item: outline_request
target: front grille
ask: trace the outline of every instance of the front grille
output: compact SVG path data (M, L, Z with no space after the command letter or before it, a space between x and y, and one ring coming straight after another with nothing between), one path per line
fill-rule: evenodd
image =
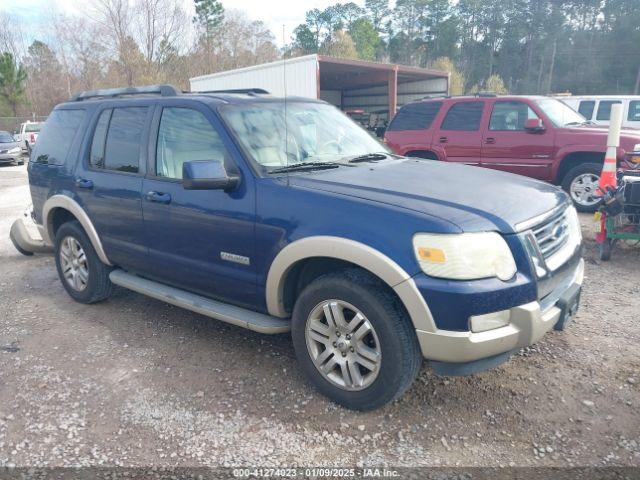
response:
M567 209L560 211L539 225L534 227L532 230L540 251L545 260L551 257L557 252L568 242L570 233L569 223L567 217Z

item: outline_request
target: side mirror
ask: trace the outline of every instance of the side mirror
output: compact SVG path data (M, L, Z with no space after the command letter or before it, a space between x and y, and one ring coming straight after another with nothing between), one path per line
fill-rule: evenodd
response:
M190 190L220 190L229 191L234 189L239 184L240 178L238 175L229 175L226 170L222 161L191 161L183 163L183 188Z
M532 133L537 133L545 131L545 128L542 119L538 118L531 119L526 119L524 126L525 131Z

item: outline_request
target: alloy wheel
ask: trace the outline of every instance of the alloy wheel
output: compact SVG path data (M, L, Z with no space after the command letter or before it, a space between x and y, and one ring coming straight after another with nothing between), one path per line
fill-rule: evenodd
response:
M573 200L580 205L586 207L593 206L600 202L600 197L597 195L598 189L599 176L592 173L584 173L579 175L573 179L570 185L570 194Z
M354 306L344 301L334 299L320 302L311 312L306 322L305 335L308 352L316 368L326 380L345 390L354 391L363 390L372 384L377 377L380 369L382 354L378 337L370 321Z
M79 292L84 290L87 286L89 276L89 272L86 254L78 241L74 237L68 236L61 241L59 256L62 272L65 279L70 287Z

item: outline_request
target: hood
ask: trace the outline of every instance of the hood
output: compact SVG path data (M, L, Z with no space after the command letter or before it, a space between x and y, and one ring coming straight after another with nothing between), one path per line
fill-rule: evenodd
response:
M8 150L16 147L20 147L22 143L15 141L12 142L5 142L7 143L0 142L0 150Z
M456 225L463 231L499 231L503 233L513 233L517 224L547 212L560 204L568 202L568 196L558 187L522 176L477 167L426 160L402 159L360 164L354 166L290 175L289 183L294 187L314 189L354 197L407 209L443 219Z
M608 136L608 127L585 125L585 126L569 128L561 128L557 129L558 137L566 137L567 143L600 146L605 150ZM632 151L635 145L640 143L640 130L632 128L623 128L621 131L620 146L626 153Z

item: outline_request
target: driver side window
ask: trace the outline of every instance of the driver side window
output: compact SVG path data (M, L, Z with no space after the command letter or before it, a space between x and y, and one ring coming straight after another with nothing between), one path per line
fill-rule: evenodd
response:
M224 162L227 157L227 151L218 133L202 113L189 108L175 107L164 107L162 113L158 134L156 153L156 176L174 179L183 179L182 170L184 162L198 160L218 161Z
M489 130L494 131L524 131L525 123L527 119L537 119L539 118L533 110L525 103L517 101L496 101L491 114Z

